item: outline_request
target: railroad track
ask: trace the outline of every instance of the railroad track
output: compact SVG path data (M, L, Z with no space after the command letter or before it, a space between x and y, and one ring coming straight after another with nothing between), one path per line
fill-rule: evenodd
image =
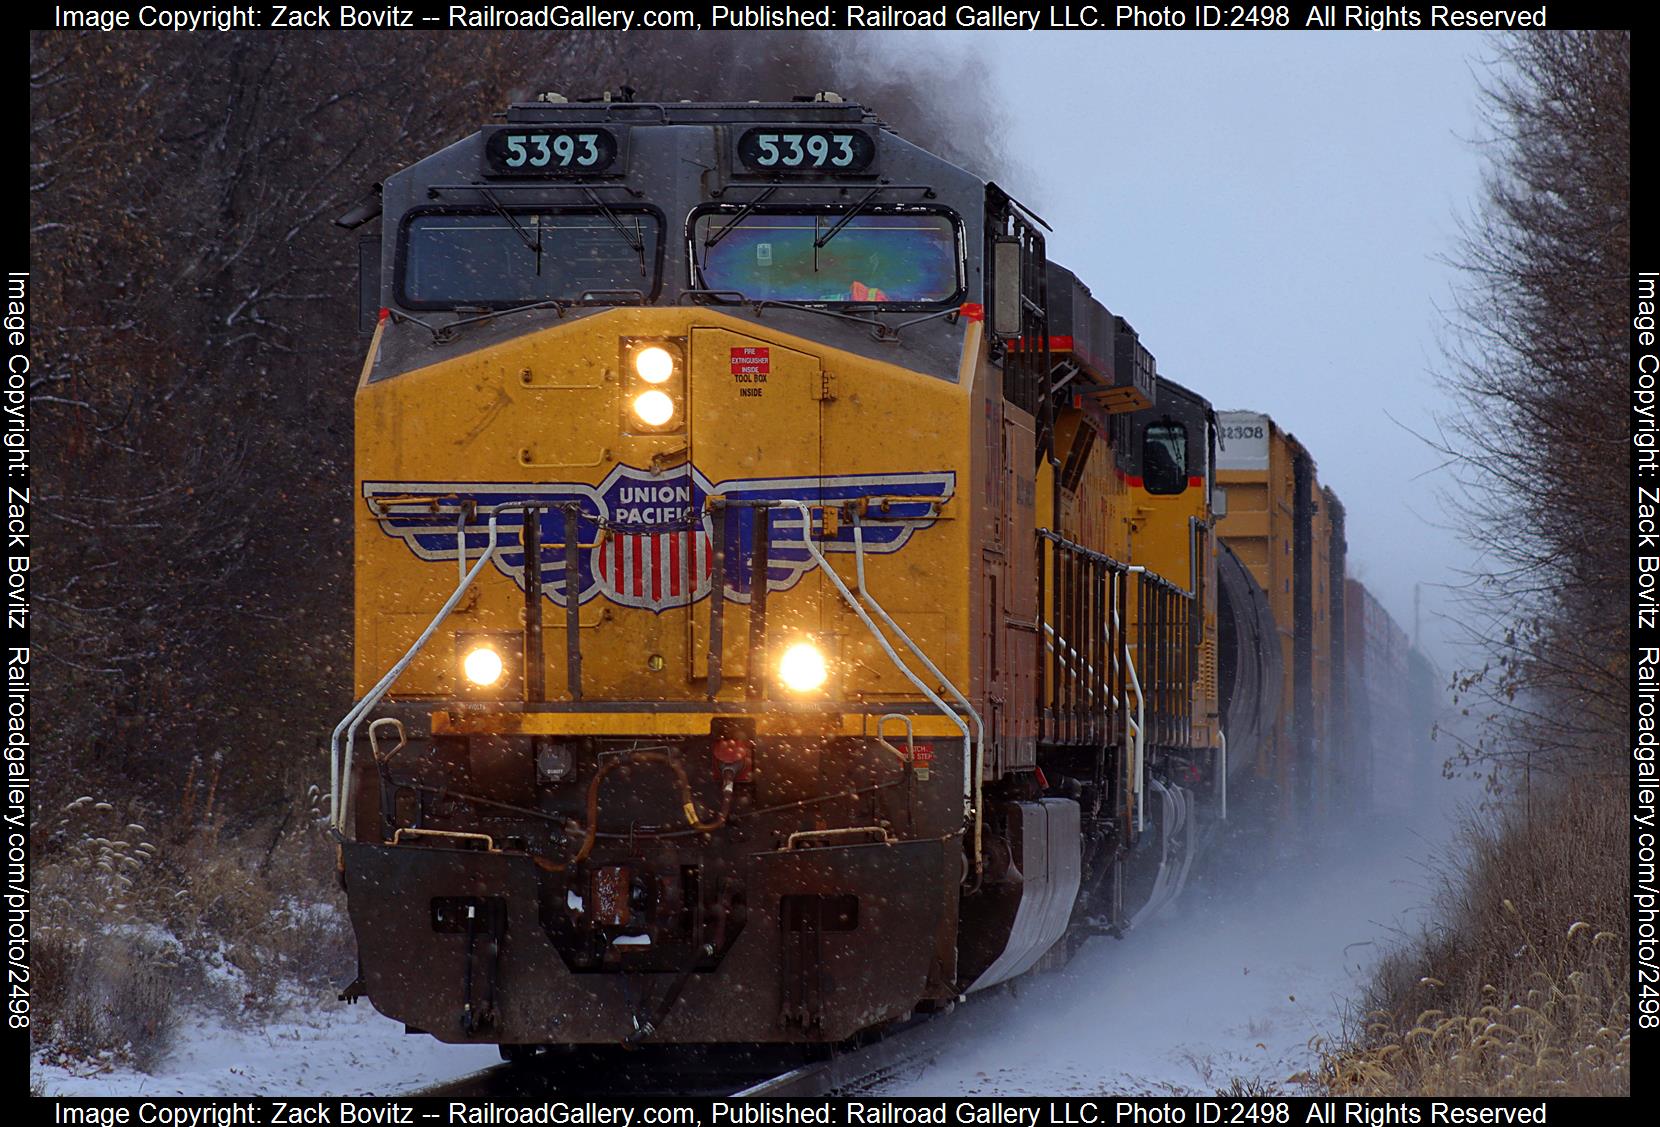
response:
M832 1050L824 1059L801 1062L799 1050L766 1046L752 1048L647 1046L630 1052L611 1048L549 1052L528 1060L491 1068L443 1085L415 1092L418 1096L521 1101L578 1096L686 1095L728 1097L805 1097L858 1093L930 1058L945 1042L963 1006L945 1013L905 1024L870 1044L846 1050Z
M745 1050L647 1046L632 1052L616 1048L554 1050L527 1060L503 1064L414 1094L422 1096L498 1100L514 1102L578 1097L695 1095L722 1096L798 1068L801 1057L782 1058L770 1053L758 1058Z
M867 1046L802 1066L733 1092L735 1097L803 1097L857 1094L909 1069L926 1063L946 1044L966 1004L959 1004L950 1011L911 1023Z

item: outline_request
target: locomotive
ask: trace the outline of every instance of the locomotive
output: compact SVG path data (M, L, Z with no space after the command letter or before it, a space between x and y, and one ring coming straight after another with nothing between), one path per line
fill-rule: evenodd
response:
M1238 421L1160 373L1137 332L1045 253L1044 223L1001 189L908 142L862 106L826 94L784 103L574 102L549 94L398 172L342 225L380 224L362 243L361 305L372 334L355 399L355 701L331 736L331 826L361 959L348 995L440 1040L497 1042L509 1058L548 1045L655 1042L832 1044L928 1012L1061 956L1070 936L1129 926L1179 892L1206 831L1243 804L1273 804L1282 823L1345 800L1335 759L1344 729L1342 514L1304 449L1262 417Z

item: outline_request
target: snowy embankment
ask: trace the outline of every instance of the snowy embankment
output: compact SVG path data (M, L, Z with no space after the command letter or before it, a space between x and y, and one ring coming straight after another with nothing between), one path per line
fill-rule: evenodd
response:
M1019 981L963 1012L953 1042L924 1069L890 1080L884 1093L916 1095L984 1094L1213 1093L1239 1082L1253 1090L1298 1088L1297 1075L1315 1067L1320 1037L1330 1037L1383 949L1421 925L1433 892L1426 863L1445 833L1438 824L1418 833L1398 832L1344 852L1328 851L1297 869L1241 885L1216 876L1194 883L1172 911L1121 939L1093 938L1065 968ZM492 1067L499 1059L493 1046L452 1046L423 1035L411 1036L363 1002L350 1007L330 1000L311 1009L296 1001L277 1021L237 1028L190 1010L181 1017L174 1044L154 1074L82 1064L72 1071L35 1061L32 1083L48 1095L343 1095L408 1093Z
M1394 941L1422 926L1433 892L1425 861L1445 832L1439 825L1425 836L1407 835L1312 861L1304 871L1245 887L1191 886L1173 911L1120 939L1092 938L1065 968L1025 980L963 1014L952 1043L922 1069L895 1077L880 1090L889 1095L1212 1094L1239 1082L1247 1090L1298 1091L1300 1075L1316 1067L1320 1040L1336 1033L1344 1007L1360 995L1372 965Z
M31 1069L32 1085L48 1095L94 1096L247 1095L379 1095L403 1093L452 1080L500 1063L494 1045L454 1046L423 1035L405 1035L402 1025L380 1016L364 1001L352 1006L332 1002L314 1011L296 1010L280 1020L256 1027L232 1028L198 1013L183 1014L175 1045L154 1076L122 1067L99 1072L89 1065L70 1070L35 1062Z

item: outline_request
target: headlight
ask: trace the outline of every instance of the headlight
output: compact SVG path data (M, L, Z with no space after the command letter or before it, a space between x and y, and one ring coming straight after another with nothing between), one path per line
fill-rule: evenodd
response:
M659 427L669 422L674 413L674 403L670 396L662 391L653 389L643 392L635 398L632 405L635 415L648 426Z
M499 681L504 670L504 664L501 656L492 648L481 645L467 652L462 661L462 670L467 679L479 687L488 687Z
M660 346L653 345L642 348L634 353L633 360L635 371L641 379L650 384L660 384L668 380L673 373L675 364L673 355L666 349Z
M786 688L796 692L811 692L823 686L828 678L828 670L824 655L815 645L807 642L799 642L789 646L784 652L779 662L779 677Z

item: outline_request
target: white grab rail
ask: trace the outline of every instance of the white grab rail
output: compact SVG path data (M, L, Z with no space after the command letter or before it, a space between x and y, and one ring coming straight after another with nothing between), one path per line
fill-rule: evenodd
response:
M464 526L458 530L458 540L463 550L461 561L462 572L457 587L432 620L406 652L363 698L359 700L333 730L330 751L331 782L330 827L343 834L349 804L350 776L354 754L356 733L366 713L381 701L390 687L405 670L451 612L493 556L498 542L498 516L501 510L525 505L532 502L508 502L489 509L488 541L479 559L470 569L466 569L464 551ZM347 737L342 755L341 734Z
M952 720L962 733L964 749L965 778L964 783L965 814L972 812L978 828L978 809L973 802L971 786L967 773L973 762L972 742L968 726L899 656L885 636L812 540L811 510L806 503L792 499L769 503L766 507L793 507L801 511L803 522L803 543L824 574L875 638L899 671L943 714Z
M983 827L981 810L984 745L984 732L982 719L966 698L868 592L864 571L864 548L861 522L856 510L853 517L856 569L859 596L901 640L933 677L937 678L975 723L974 751L971 758L965 746L965 776L972 765L972 789L966 776L964 785L966 806L965 815L973 819L973 863L977 873L980 867ZM962 729L967 740L967 727L952 713L952 717ZM810 540L810 523L807 532Z
M1220 770L1219 774L1221 786L1220 801L1220 820L1227 820L1228 777L1227 744L1225 733L1219 726L1217 732L1219 742L1220 762Z
M1133 658L1125 646L1125 662L1129 683L1135 694L1136 700L1135 718L1132 723L1126 716L1127 727L1133 726L1133 732L1126 733L1131 738L1133 769L1132 791L1136 806L1135 815L1138 834L1145 829L1144 791L1144 723L1145 701ZM1125 574L1138 574L1147 572L1145 566L1137 565L1126 568ZM1115 604L1113 611L1114 628L1122 629Z

